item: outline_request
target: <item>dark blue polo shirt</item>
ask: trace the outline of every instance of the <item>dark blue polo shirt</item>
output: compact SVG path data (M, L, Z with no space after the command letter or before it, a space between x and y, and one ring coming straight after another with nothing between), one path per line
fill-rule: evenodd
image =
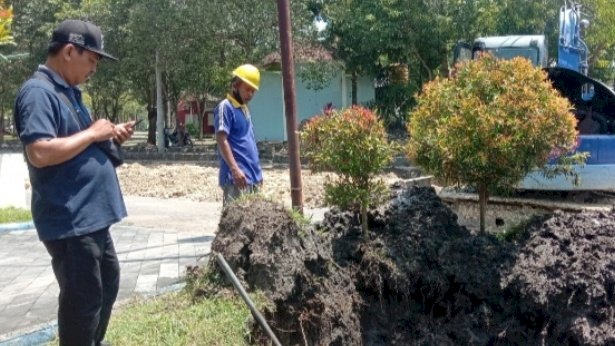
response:
M71 159L60 164L41 168L37 168L28 163L29 172L32 189L32 210L33 220L40 239L44 241L58 239L87 234L105 228L119 221L127 215L115 169L104 152L95 145L91 145L82 152ZM80 131L80 125L70 108L58 97L54 88L49 82L37 79L30 79L22 87L17 96L14 111L15 121L21 142L25 146L39 140L46 140L70 136ZM38 71L47 74L56 86L70 95L75 105L87 120L86 127L91 121L87 109L82 103L81 94L78 88L71 87L57 74L41 64Z
M246 105L242 105L229 94L226 99L220 102L214 111L214 123L216 133L223 132L227 134L227 139L236 162L246 176L247 184L252 185L260 183L263 179L256 142L253 131L253 127L249 111ZM220 186L233 184L231 171L229 167L219 152L220 163L219 180Z

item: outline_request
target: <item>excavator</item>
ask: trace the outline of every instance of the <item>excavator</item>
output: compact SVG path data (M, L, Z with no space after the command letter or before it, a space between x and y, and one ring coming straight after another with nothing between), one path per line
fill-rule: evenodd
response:
M558 57L555 66L550 66L547 54L547 41L544 35L524 35L479 37L472 44L458 43L454 51L454 62L473 59L485 51L501 59L509 59L520 56L527 58L535 65L544 69L555 88L573 104L579 133L579 145L576 152L588 152L589 156L585 165L573 167L578 176L578 181L569 177L560 175L553 178L546 178L540 169L532 172L519 183L517 188L521 190L562 191L615 191L615 92L605 84L588 76L588 48L582 37L583 30L588 27L589 21L582 18L581 5L566 0L559 13Z

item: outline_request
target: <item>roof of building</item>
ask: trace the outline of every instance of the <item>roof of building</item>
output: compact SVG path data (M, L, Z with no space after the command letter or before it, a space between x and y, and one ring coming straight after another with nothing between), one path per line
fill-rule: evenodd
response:
M309 62L330 62L334 61L332 53L321 45L310 43L305 44L297 43L294 46L294 60L296 63ZM280 52L273 52L262 58L261 67L267 70L277 70L281 68L281 56Z

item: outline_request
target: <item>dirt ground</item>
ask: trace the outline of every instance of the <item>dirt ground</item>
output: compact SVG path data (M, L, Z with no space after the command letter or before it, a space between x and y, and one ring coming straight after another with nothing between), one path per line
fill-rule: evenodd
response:
M223 255L250 292L260 291L270 300L271 306L264 314L282 345L615 345L615 212L555 213L536 220L511 239L473 233L458 225L456 215L441 201L432 188L410 187L392 194L389 204L369 212L369 234L363 236L356 214L331 210L320 224L301 223L283 207L273 202L257 199L240 202L224 209L212 250ZM267 337L254 325L257 343L267 344Z
M199 201L222 201L222 195L221 190L218 186L218 168L204 165L180 163L127 163L117 168L118 175L123 193L127 195L147 197L176 198L184 198ZM264 182L262 192L266 197L280 202L285 205L291 205L289 168L264 168ZM302 170L304 203L306 207L323 207L324 182L335 177L329 173L313 173L309 170ZM382 179L389 184L399 179L394 173L382 174Z

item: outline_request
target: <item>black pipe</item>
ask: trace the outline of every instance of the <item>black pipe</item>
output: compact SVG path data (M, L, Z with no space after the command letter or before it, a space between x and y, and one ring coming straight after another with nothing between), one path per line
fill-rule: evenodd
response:
M269 336L273 342L277 346L281 346L281 344L267 323L265 319L262 315L256 308L254 304L241 284L228 264L220 253L217 253L216 256L217 261L233 285L237 290L244 301L248 306L257 321Z

